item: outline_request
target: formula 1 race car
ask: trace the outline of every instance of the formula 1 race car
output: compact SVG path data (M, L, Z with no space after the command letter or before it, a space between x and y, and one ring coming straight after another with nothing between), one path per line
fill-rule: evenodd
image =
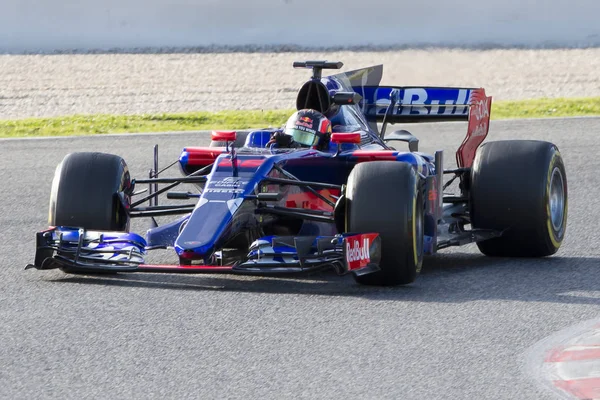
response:
M567 180L563 161L556 145L544 141L512 140L483 143L488 133L492 100L482 88L403 87L380 86L384 66L380 65L322 77L322 69L341 69L342 62L310 61L293 63L295 68L309 68L313 75L298 91L296 108L316 110L327 116L333 127L327 149L311 147L281 148L268 143L279 129L244 131L213 131L210 147L186 147L173 165L178 165L184 176L165 178L158 164L158 149L154 146L154 164L148 178L132 179L125 161L119 156L94 152L69 153L56 169L50 196L49 213L50 228L37 234L35 261L26 267L43 270L57 268L70 273L121 272L215 273L258 274L269 275L303 273L331 267L340 274L351 273L358 283L372 285L395 285L413 283L421 269L423 257L448 247L476 243L482 253L489 256L540 257L553 255L562 244L567 223ZM467 134L456 153L457 168L445 169L442 150L430 155L418 151L419 140L405 129L386 133L387 124L468 120ZM173 248L180 262L176 265L151 265L144 262L148 250ZM144 237L129 231L131 218L149 217L152 225ZM180 215L179 219L157 226L157 216ZM406 151L398 151L387 143L405 141ZM191 190L180 192L170 191L179 184L190 184ZM457 194L444 194L452 182L458 183ZM158 204L158 196L165 194L171 204ZM189 200L186 204L173 204L177 200Z

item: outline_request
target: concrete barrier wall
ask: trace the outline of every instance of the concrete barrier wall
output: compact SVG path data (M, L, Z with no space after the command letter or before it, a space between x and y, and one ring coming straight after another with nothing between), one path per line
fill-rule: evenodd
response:
M556 46L576 47L600 45L600 0L432 0L426 1L386 0L19 0L0 0L0 51L5 52L154 47L174 47L292 45L314 47L360 46L453 45L463 46L510 45L535 47Z

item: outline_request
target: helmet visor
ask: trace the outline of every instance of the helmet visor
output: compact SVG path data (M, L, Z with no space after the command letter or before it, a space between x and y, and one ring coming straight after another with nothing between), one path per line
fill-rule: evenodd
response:
M295 142L305 146L311 147L317 144L318 140L318 136L314 132L310 132L296 128L286 129L286 133L287 133L292 135Z

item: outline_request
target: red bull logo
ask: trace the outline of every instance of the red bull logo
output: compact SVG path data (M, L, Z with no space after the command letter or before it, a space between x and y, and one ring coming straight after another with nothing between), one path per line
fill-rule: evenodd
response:
M311 129L313 125L312 122L308 123L303 121L296 121L295 125L298 127L301 127L310 128L306 130L310 130L315 131Z
M370 255L369 251L370 243L369 238L364 237L361 244L358 240L354 240L346 243L346 251L348 264L352 264L357 262L361 264L367 264L370 260Z
M345 256L349 271L357 270L367 266L371 263L371 247L378 236L378 234L361 234L352 236L345 238ZM375 262L378 262L378 256Z

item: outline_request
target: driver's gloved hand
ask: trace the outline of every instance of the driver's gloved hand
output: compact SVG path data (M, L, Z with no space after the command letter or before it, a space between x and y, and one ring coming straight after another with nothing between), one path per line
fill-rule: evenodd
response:
M292 146L293 140L292 136L286 134L282 131L277 131L272 135L270 140L269 141L266 146L267 147L271 146L271 144L275 144L277 148L278 147L284 148L288 148Z

